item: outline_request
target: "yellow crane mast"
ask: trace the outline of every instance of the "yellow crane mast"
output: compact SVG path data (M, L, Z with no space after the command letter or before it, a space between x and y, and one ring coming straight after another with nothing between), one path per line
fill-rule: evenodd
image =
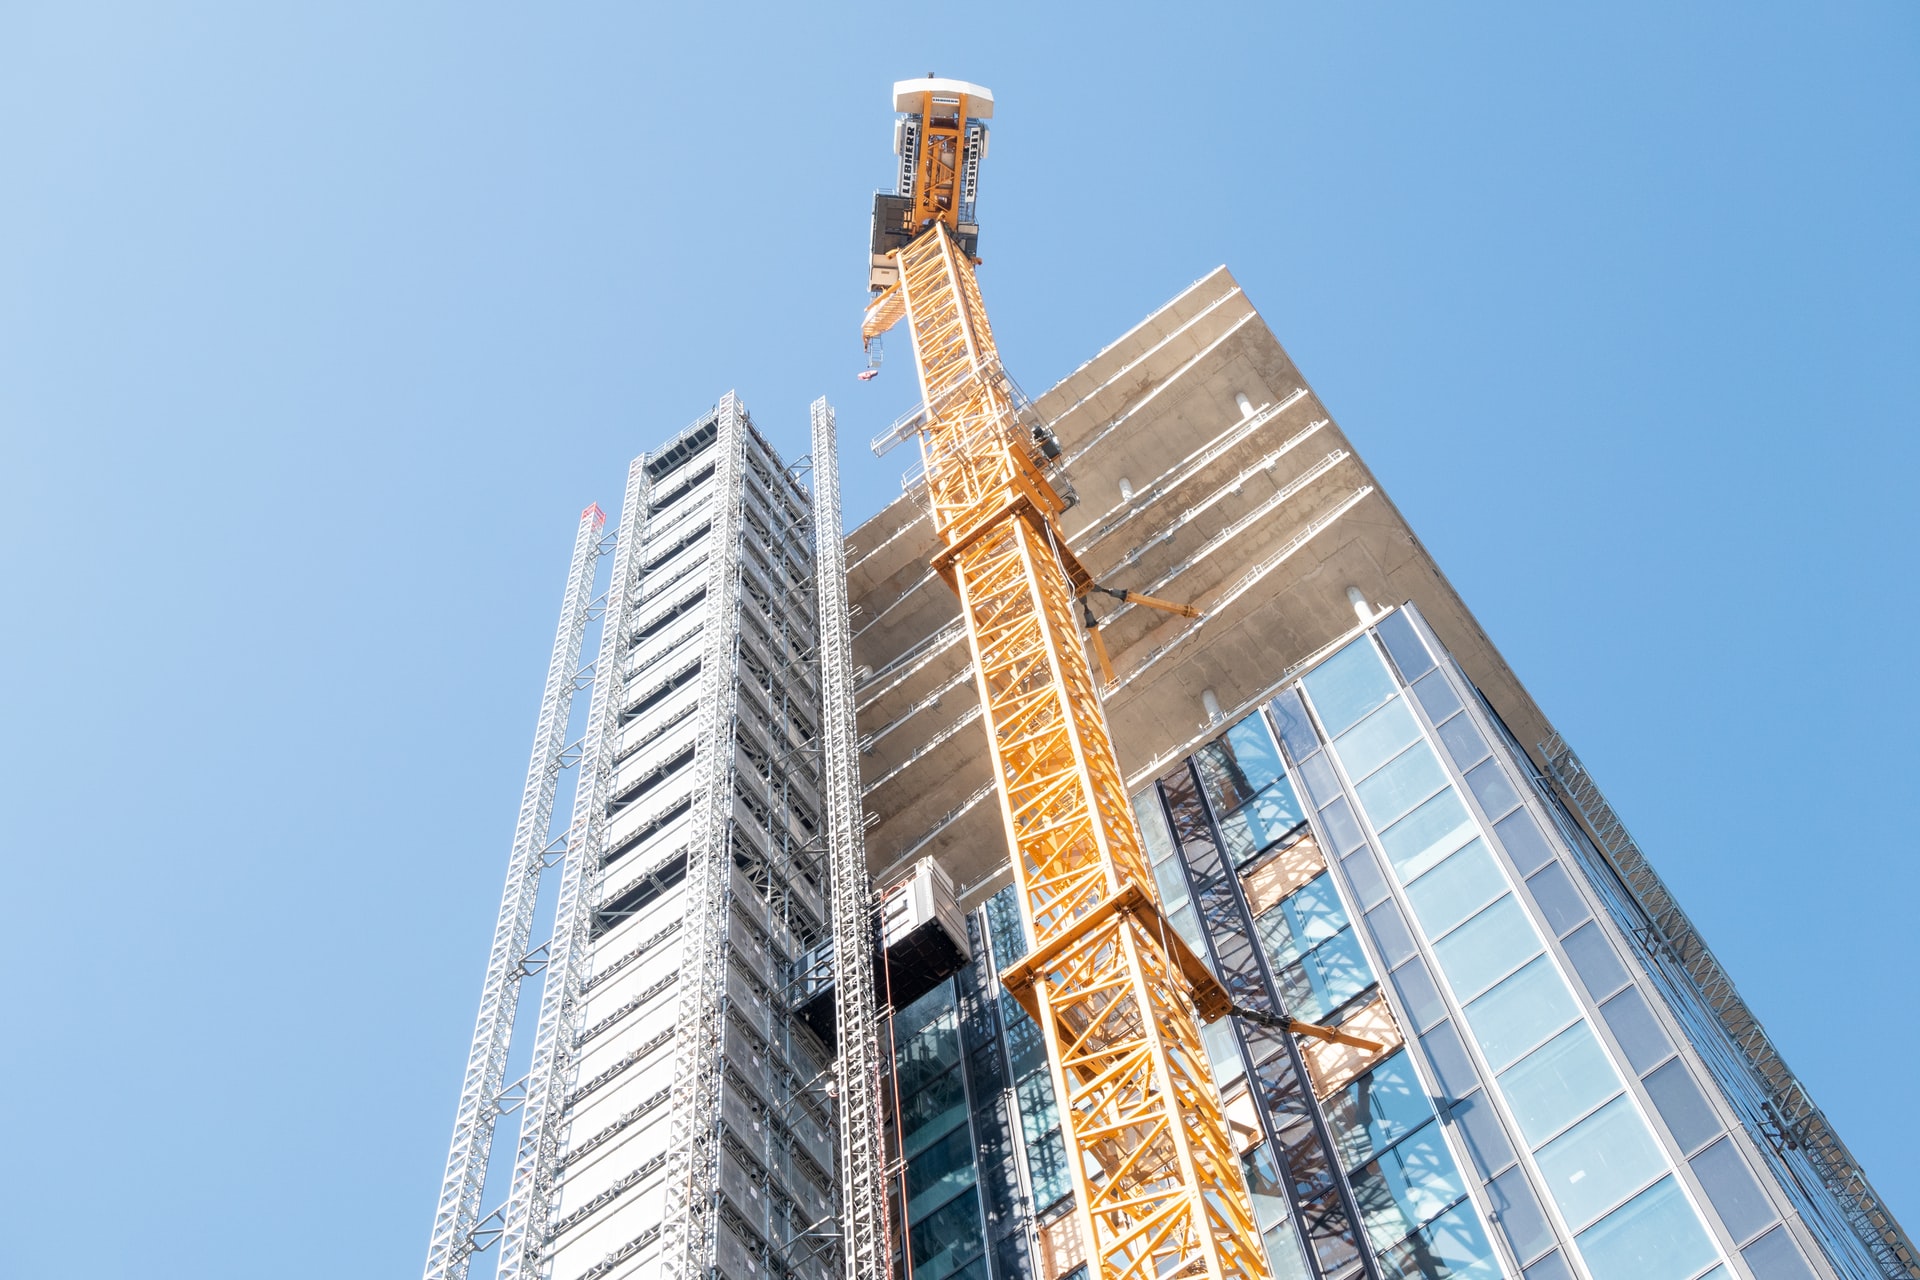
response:
M1066 545L1057 519L1067 506L1047 472L1059 450L1042 428L1023 425L1017 393L1002 369L976 282L974 200L993 97L977 85L932 78L895 85L899 191L876 199L870 283L875 292L862 327L869 343L904 317L908 323L925 409L918 428L934 527L943 545L933 565L960 595L1031 952L1002 979L1040 1026L1047 1045L1090 1270L1107 1280L1171 1280L1175 1277L1265 1277L1269 1273L1245 1179L1202 1048L1199 1023L1230 1011L1229 996L1162 917L1075 615L1074 602L1097 586Z

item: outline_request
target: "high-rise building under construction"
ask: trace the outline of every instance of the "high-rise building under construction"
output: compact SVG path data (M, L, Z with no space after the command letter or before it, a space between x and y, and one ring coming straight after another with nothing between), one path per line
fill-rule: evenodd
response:
M1102 695L1162 912L1242 1010L1205 1027L1206 1050L1275 1277L1327 1280L1508 1276L1509 1280L1783 1280L1920 1276L1913 1248L1586 772L1498 653L1225 269L1197 282L1034 402L1078 501L1060 522L1076 558L1105 587L1193 604L1191 619L1104 594L1087 597L1113 668ZM939 548L917 482L840 541L829 410L814 406L814 484L773 454L732 397L632 468L616 539L583 517L429 1259L428 1280L487 1266L517 1276L1064 1280L1087 1262L1046 1044L999 977L1028 951L960 607L930 560ZM1289 1034L1284 1017L1350 1030L1377 1051ZM578 785L564 834L549 832L556 781L575 765ZM535 894L547 866L557 919L537 946ZM536 973L541 998L515 1039L515 992ZM569 699L590 687L584 735L568 742ZM579 657L596 618L605 637L590 668ZM593 568L611 551L611 585L597 597Z

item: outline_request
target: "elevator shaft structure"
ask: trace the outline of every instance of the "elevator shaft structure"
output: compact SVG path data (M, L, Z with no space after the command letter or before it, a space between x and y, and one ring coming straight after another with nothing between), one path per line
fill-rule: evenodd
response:
M873 298L862 330L869 342L904 316L914 349L924 407L919 429L932 522L944 546L932 563L960 596L1031 953L1001 977L1038 1023L1046 1042L1089 1262L1105 1280L1264 1277L1269 1273L1243 1172L1202 1046L1199 1020L1227 1012L1225 992L1162 917L1074 612L1074 601L1095 585L1067 547L1057 519L1068 506L1047 475L1050 436L1021 420L1021 401L1000 363L973 271L973 200L991 94L963 82L928 79L895 85L895 110L911 113L900 134L918 139L915 160L902 153L902 196L880 197L875 212ZM945 163L929 139L956 139L962 164ZM915 223L914 238L896 249L901 220Z

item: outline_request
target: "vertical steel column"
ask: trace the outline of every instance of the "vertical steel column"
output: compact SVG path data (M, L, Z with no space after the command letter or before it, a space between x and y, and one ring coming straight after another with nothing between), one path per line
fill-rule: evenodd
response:
M582 512L578 526L497 921L424 1272L425 1280L459 1280L467 1274L495 1129L541 873L544 865L575 683L589 615L595 567L604 547L599 538L605 515L596 504Z
M696 738L696 804L685 890L685 934L675 1041L661 1275L686 1280L706 1276L714 1260L719 1213L714 1201L718 1162L718 1120L724 1020L736 734L743 487L748 428L737 396L730 391L720 402L711 532L707 622L702 641L700 723Z
M632 462L626 485L600 648L569 831L513 1177L505 1214L498 1280L526 1280L539 1275L557 1168L557 1152L573 1069L573 1053L592 913L589 899L597 885L623 682L622 676L638 552L646 537L648 491L644 454Z
M887 1275L890 1250L882 1148L881 1073L872 953L872 894L865 856L844 543L838 486L835 417L824 397L811 405L816 588L818 602L824 792L838 1053L843 1258L846 1280L876 1280Z

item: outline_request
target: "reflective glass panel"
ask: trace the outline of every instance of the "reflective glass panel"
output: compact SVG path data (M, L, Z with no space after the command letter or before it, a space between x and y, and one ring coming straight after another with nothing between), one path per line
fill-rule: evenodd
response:
M1386 1280L1498 1280L1502 1273L1472 1205L1463 1203L1437 1218L1404 1243L1381 1255L1382 1273Z
M1522 878L1528 876L1553 857L1552 851L1531 814L1524 808L1495 823L1495 833Z
M1563 1255L1557 1251L1526 1268L1523 1280L1574 1280L1572 1272Z
M1645 1077L1644 1083L1657 1111L1681 1150L1690 1153L1721 1132L1721 1123L1682 1061L1676 1058Z
M1464 771L1471 768L1489 755L1489 751L1484 738L1469 716L1458 714L1438 726L1438 735L1455 764Z
M1543 955L1467 1006L1466 1013L1476 1039L1493 1070L1500 1071L1576 1019L1579 1009L1565 983Z
M1458 1098L1470 1093L1480 1085L1471 1060L1452 1021L1448 1020L1440 1023L1421 1036L1421 1042L1438 1077L1442 1089L1448 1098Z
M1718 1252L1673 1178L1669 1177L1656 1184L1579 1236L1579 1247L1594 1280L1686 1280L1714 1261Z
M1401 962L1415 954L1416 944L1396 903L1389 901L1380 904L1367 914L1367 918L1385 964L1390 968L1398 966Z
M1690 1164L1727 1231L1735 1241L1746 1241L1776 1220L1777 1216L1746 1163L1729 1139L1724 1138L1692 1158Z
M1319 740L1311 725L1297 691L1289 688L1274 698L1269 705L1281 738L1292 759L1297 763L1305 760L1319 749Z
M1373 985L1371 970L1358 942L1349 928L1317 948L1296 964L1279 972L1277 978L1282 1006L1287 1013L1314 1022L1324 1021L1340 1007Z
M1466 1192L1440 1135L1439 1125L1430 1123L1354 1174L1351 1183L1358 1208L1376 1248L1385 1248L1406 1236L1411 1230L1437 1216Z
M1476 838L1407 886L1407 892L1417 918L1430 939L1442 936L1507 891L1507 881L1482 840Z
M1392 976L1403 1005L1416 1030L1423 1030L1446 1016L1446 1008L1432 977L1424 961L1416 958L1394 970Z
M1276 967L1284 967L1347 927L1349 921L1328 873L1323 872L1261 916L1257 925Z
M1152 872L1160 894L1162 910L1169 912L1187 901L1190 891L1179 859L1168 859L1153 865Z
M1385 828L1415 806L1447 785L1447 775L1432 752L1423 742L1409 748L1354 788L1361 805L1376 829Z
M1597 923L1589 922L1569 935L1563 942L1569 961L1590 993L1597 999L1603 999L1627 984L1627 974L1614 950L1602 934Z
M1516 1256L1524 1262L1534 1258L1553 1246L1555 1240L1543 1209L1520 1168L1511 1169L1487 1188L1495 1220L1507 1236Z
M1150 786L1132 799L1133 809L1141 828L1149 860L1156 863L1171 857L1175 850L1164 812L1158 797L1157 787Z
M1437 961L1458 999L1466 1003L1542 950L1542 943L1517 899L1509 893L1433 945Z
M1742 1256L1752 1270L1756 1280L1814 1280L1814 1276L1803 1255L1784 1226L1773 1230L1742 1250Z
M1628 988L1604 1004L1601 1009L1609 1027L1636 1073L1643 1073L1673 1052L1672 1044L1637 988Z
M984 1252L984 1243L981 1236L977 1190L971 1188L912 1226L913 1272L917 1280L946 1280L967 1262Z
M1484 1180L1515 1164L1516 1157L1487 1092L1481 1089L1452 1108L1451 1115L1465 1141L1470 1157Z
M1413 879L1446 857L1475 834L1474 824L1454 791L1449 787L1381 834L1381 843L1389 861L1404 882Z
M1004 969L1022 957L1027 949L1023 924L1017 899L1017 886L1011 884L988 899L985 907L990 945L996 967Z
M1025 1148L1035 1207L1043 1211L1072 1191L1072 1180L1063 1137L1058 1127L1053 1127L1036 1142L1029 1142Z
M1584 1019L1537 1049L1502 1074L1501 1085L1507 1101L1529 1145L1539 1145L1621 1091L1622 1082Z
M1363 635L1322 664L1302 681L1327 732L1336 737L1395 694L1396 685L1369 637Z
M1667 1167L1663 1156L1637 1112L1623 1095L1541 1149L1535 1157L1550 1192L1573 1230L1579 1231L1612 1208L1617 1203L1658 1176Z
M1219 820L1226 853L1233 865L1240 866L1298 828L1306 817L1288 778L1281 778L1240 809Z
M1316 804L1325 804L1342 794L1327 753L1318 753L1297 766L1298 774Z
M910 1221L918 1221L928 1212L976 1181L971 1128L964 1123L925 1147L907 1164L908 1213Z
M1264 1143L1243 1155L1242 1159L1255 1211L1256 1222L1264 1229L1287 1220L1289 1216L1289 1196L1274 1164L1270 1146Z
M1389 896L1387 884L1376 859L1369 848L1363 845L1352 851L1341 861L1362 907L1370 907Z
M1325 1113L1345 1168L1351 1168L1372 1158L1375 1154L1434 1118L1432 1109L1405 1051L1396 1051L1328 1101Z
M1490 759L1467 772L1467 782L1484 812L1491 819L1496 819L1513 809L1520 801L1519 795L1497 760Z
M1284 1223L1266 1232L1263 1238L1276 1280L1312 1280L1302 1247L1292 1226Z
M1420 737L1416 721L1403 700L1396 697L1336 740L1336 749L1349 777L1355 780L1365 778Z
M1364 838L1345 798L1341 797L1328 804L1320 813L1335 851L1343 854L1363 844Z
M1410 620L1403 611L1396 611L1377 623L1376 631L1404 680L1411 682L1433 668L1434 661Z
M1447 719L1461 709L1461 702L1442 672L1437 670L1414 682L1413 689L1430 721L1437 724Z
M1527 882L1528 888L1556 936L1563 934L1587 918L1590 912L1563 865L1556 861L1539 870Z

